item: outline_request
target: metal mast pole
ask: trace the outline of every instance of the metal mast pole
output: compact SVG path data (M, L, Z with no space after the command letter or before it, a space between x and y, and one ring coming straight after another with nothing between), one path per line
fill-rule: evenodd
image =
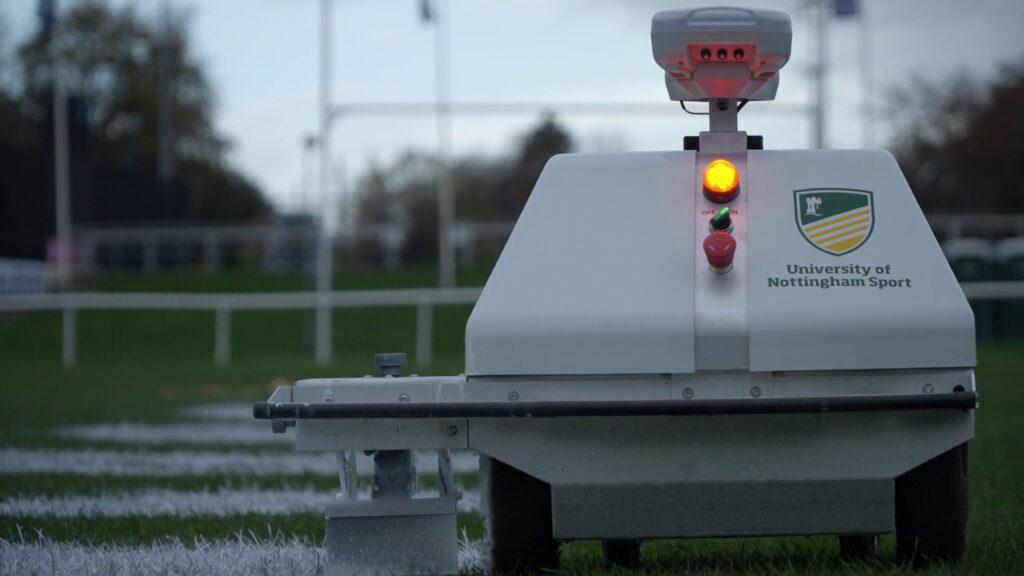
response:
M320 113L321 111L319 174L320 188L320 216L318 228L317 257L316 355L317 362L324 364L329 363L332 357L332 311L329 305L329 297L332 287L332 247L327 228L327 218L331 177L330 172L331 89L332 5L333 0L321 0L320 23L321 27L320 66Z
M873 148L875 144L874 115L873 105L874 99L874 82L870 25L865 6L866 2L861 1L858 5L860 22L859 30L860 34L859 42L861 51L860 58L860 70L862 86L862 100L861 104L862 124L862 148Z
M172 105L171 43L170 0L161 0L160 5L159 25L160 31L158 53L158 174L161 183L166 183L172 179L174 174L174 167Z
M825 147L826 137L825 129L826 115L826 63L827 59L829 4L828 0L818 0L817 27L817 50L815 72L816 76L813 139L814 148L821 149Z
M50 39L54 124L54 166L55 188L57 280L60 288L68 288L71 278L71 206L69 142L68 137L68 121L65 89L62 76L63 66L59 43L62 22L55 2L53 8L53 22Z
M310 193L313 188L313 180L314 174L313 165L315 149L317 145L317 135L308 135L302 138L301 147L301 172L299 198L300 211L304 213L310 213L311 209L309 197Z
M452 242L451 233L455 213L454 198L454 185L450 163L452 139L450 88L450 3L444 2L443 9L437 10L435 36L435 78L438 145L438 171L437 175L438 189L438 242L439 286L444 287L451 287L455 285L454 247Z

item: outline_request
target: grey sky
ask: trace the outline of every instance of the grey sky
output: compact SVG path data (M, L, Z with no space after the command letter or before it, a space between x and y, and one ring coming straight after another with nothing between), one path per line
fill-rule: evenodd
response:
M670 110L661 74L651 57L648 33L651 15L661 9L708 5L706 1L522 0L510 1L440 0L441 11L448 5L452 23L453 101L617 101L663 103ZM218 127L235 142L231 161L255 180L279 206L294 206L301 197L301 138L317 127L318 0L171 0L175 7L192 12L192 36L197 55L205 64L219 95ZM893 87L914 76L943 81L955 70L973 70L980 80L991 76L1000 62L1024 57L1023 0L861 0L870 22L877 102ZM433 27L420 22L418 0L335 0L335 97L338 102L428 102L433 100ZM385 163L403 148L433 148L435 136L433 119L344 118L336 125L334 168L354 178L372 158ZM571 115L562 117L584 150L600 148L643 150L679 148L684 135L697 133L706 119L679 113L671 117L619 117ZM844 19L831 23L828 141L833 148L861 146L858 19ZM781 73L780 102L807 103L810 94L806 75L815 40L800 0L737 2L741 5L789 10L794 20L793 57ZM509 149L515 140L537 117L463 118L455 120L456 152L490 155ZM764 136L768 148L806 147L811 127L803 116L771 114L772 103L753 103L740 117L740 128ZM10 36L2 41L7 49L39 25L33 14L36 0L12 0L0 5ZM141 14L152 16L155 0L135 0ZM878 122L879 146L888 136L883 122Z

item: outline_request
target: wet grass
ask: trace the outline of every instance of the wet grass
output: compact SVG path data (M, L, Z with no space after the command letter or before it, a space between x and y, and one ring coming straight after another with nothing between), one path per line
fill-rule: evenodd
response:
M325 366L307 360L291 358L266 358L219 367L200 362L148 361L129 359L116 363L86 362L69 369L52 362L0 362L0 386L6 397L0 404L0 446L25 441L23 436L51 435L51 428L93 423L126 421L153 423L181 422L181 409L195 403L231 401L253 402L266 399L275 386L303 378L348 376L355 377L376 372L371 355L345 356L337 357L333 364ZM450 355L429 366L415 367L420 374L449 374L462 372L462 357Z
M81 363L116 364L125 361L213 365L214 313L205 311L91 311L77 313L77 356ZM213 276L186 271L151 274L111 272L82 282L77 288L84 291L127 292L233 293L304 291L313 289L311 276L295 274L272 274L241 270ZM273 359L283 362L310 362L314 350L314 318L311 310L278 310L274 311L235 311L231 317L231 357L234 364ZM382 351L414 351L416 310L410 307L334 310L333 348L341 363ZM0 363L58 364L61 352L61 312L0 312ZM426 288L437 286L436 270L428 267L409 266L393 273L376 270L348 270L335 276L335 290ZM434 353L437 358L461 357L463 348L463 331L472 306L438 306L434 316ZM491 271L489 266L459 270L458 286L482 286Z
M206 274L187 269L176 271L167 271L149 274L129 271L119 272L115 271L105 272L93 278L82 281L78 289L95 292L197 292L202 293L221 292L236 293L296 291L312 290L315 286L315 278L310 274L287 273L277 274L263 272L257 269L236 269L213 274ZM407 265L396 271L384 271L378 268L349 268L341 270L334 276L333 287L337 290L355 290L436 287L438 283L436 266ZM483 286L491 270L491 266L483 265L473 268L458 268L455 282L459 286Z
M113 440L87 439L43 433L39 434L21 433L0 443L3 446L15 446L19 448L52 449L70 450L79 449L132 452L141 449L154 453L164 453L193 450L212 451L223 451L261 453L274 452L290 453L294 451L294 446L288 443L251 444L239 443L222 443L214 441L207 443L175 442L129 443ZM265 429L270 430L268 422Z
M157 423L181 422L183 406L203 402L260 400L266 398L273 385L303 377L354 376L375 372L370 354L386 344L399 346L405 336L386 336L386 329L411 331L408 313L394 316L395 326L361 334L354 349L345 349L332 366L320 366L294 354L255 356L221 369L206 359L127 357L117 362L89 358L71 370L52 362L28 359L0 361L0 383L6 398L0 405L0 445L42 448L115 448L114 444L52 437L52 427L118 421ZM976 439L970 443L970 490L971 510L967 554L959 566L938 566L914 574L1024 574L1024 385L1020 385L1020 371L1024 364L1024 344L987 345L981 348L977 379L981 397ZM867 574L911 573L909 568L894 563L894 542L891 535L883 540L883 554L871 562L850 564L839 559L835 539L822 537L650 542L645 548L645 574ZM139 544L178 538L182 541L232 539L240 533L295 535L316 545L323 539L324 524L322 514L198 517L30 519L0 517L0 539L38 538L39 532L56 541ZM113 493L154 488L197 490L307 487L327 491L336 489L335 476L284 474L268 476L81 477L69 475L0 475L0 498L16 494ZM590 541L563 546L564 574L625 574L622 570L606 571L601 563L600 546ZM424 375L461 373L461 326L454 342L448 341L440 363L415 368ZM482 536L482 521L477 514L460 514L459 521L473 539ZM121 448L153 450L209 448L192 445L117 445ZM475 487L476 477L461 475L463 487ZM246 332L260 329L257 324L236 328ZM285 445L252 450L290 450Z
M207 311L108 311L88 310L77 313L77 356L79 365L131 363L184 363L199 366L214 366L214 313ZM312 312L304 310L273 310L269 311L236 311L231 314L231 365L272 360L286 364L312 363L315 327ZM339 365L383 351L405 351L412 355L415 349L416 311L415 307L389 307L385 308L340 309L333 311L333 347ZM0 362L57 365L61 360L61 312L0 312ZM472 308L467 305L436 306L434 313L434 355L439 358L462 356L464 327Z
M965 556L959 563L912 567L897 562L895 558L895 536L883 537L879 556L859 561L848 560L839 556L838 543L832 536L744 539L663 540L645 543L642 572L649 575L687 574L702 575L811 575L816 574L847 575L911 574L925 576L964 574L994 575L1024 574L1024 558L1021 554L1018 532L1016 542L1011 535L1004 535L993 540L984 535L970 538ZM600 545L595 542L580 542L563 546L561 551L562 573L569 575L623 575L637 572L619 568L608 569L603 566Z

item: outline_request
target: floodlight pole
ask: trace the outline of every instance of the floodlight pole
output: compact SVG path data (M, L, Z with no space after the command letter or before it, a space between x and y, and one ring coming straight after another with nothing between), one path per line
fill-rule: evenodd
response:
M174 159L173 110L172 87L173 81L171 69L172 56L171 51L171 12L169 0L161 0L158 21L159 34L158 61L158 175L161 183L166 184L174 177Z
M866 2L860 2L858 6L860 22L859 29L860 34L859 41L861 53L860 52L861 98L862 129L861 136L863 148L873 148L875 144L874 110L873 106L874 98L874 81L870 24L865 7Z
M320 27L321 42L320 49L320 139L319 176L320 208L317 249L316 288L317 293L315 353L317 362L324 364L331 362L333 348L332 339L332 311L329 304L329 296L332 289L333 262L331 240L327 228L327 217L329 204L331 143L330 135L332 118L331 99L332 0L321 0Z
M450 73L450 2L444 2L443 8L435 11L435 76L438 159L437 173L438 193L437 207L438 229L438 251L439 287L451 287L455 285L455 267L454 248L451 236L455 214L454 197L454 184L451 165L452 127Z
M817 48L815 72L815 102L813 116L813 146L817 149L825 149L826 136L825 132L826 112L826 68L828 41L828 26L830 3L826 0L817 0L817 20L816 24L817 32Z
M61 28L61 21L55 5L50 38L54 125L54 167L55 189L57 282L59 287L63 289L69 286L71 279L71 229L70 166L68 132L68 121L65 89L62 76L63 66L59 43Z
M319 134L308 134L302 138L300 155L301 159L300 205L300 211L304 213L311 213L310 198L310 192L313 188L313 182L314 170L313 164L314 156L318 143Z

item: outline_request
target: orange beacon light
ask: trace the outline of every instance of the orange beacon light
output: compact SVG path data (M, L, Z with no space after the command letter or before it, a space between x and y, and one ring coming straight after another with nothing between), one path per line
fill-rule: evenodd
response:
M713 202L724 203L731 201L737 197L739 192L739 175L735 166L729 161L725 159L716 159L709 163L704 172L703 179L703 187L705 196Z

